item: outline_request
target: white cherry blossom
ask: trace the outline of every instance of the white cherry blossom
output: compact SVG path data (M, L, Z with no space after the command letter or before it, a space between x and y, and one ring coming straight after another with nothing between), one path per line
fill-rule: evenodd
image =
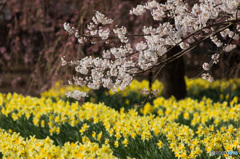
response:
M139 40L140 42L132 44L130 38L136 36L130 34L125 26L117 26L113 27L113 20L107 17L103 14L97 11L83 33L78 32L78 30L73 27L68 23L63 24L64 29L71 35L76 37L79 43L83 43L89 41L93 44L97 44L99 40L109 44L109 37L119 39L121 44L115 45L103 51L100 57L88 56L76 61L67 62L64 56L60 58L63 66L67 65L74 66L80 77L73 77L73 82L81 87L85 85L92 89L98 89L102 86L115 91L119 88L122 90L130 85L135 75L142 71L146 71L160 65L159 61L163 61L164 55L176 46L180 46L183 52L191 48L195 44L208 39L218 47L218 50L223 50L228 53L238 46L232 42L226 43L227 38L233 41L239 40L240 25L239 24L240 15L238 9L240 4L240 0L200 0L191 7L187 2L180 0L167 0L166 3L160 3L155 0L150 0L143 4L131 9L129 13L139 16L149 12L156 25L152 26L143 26L140 33L143 39ZM218 52L211 56L212 61L208 62L204 62L202 66L204 71L210 71L212 64L218 64L220 53ZM69 97L80 99L86 97L86 93L76 91L65 94ZM207 73L203 73L202 78L213 82L213 77ZM234 26L231 31L229 26ZM74 83L70 80L70 84ZM167 19L166 22L162 20Z

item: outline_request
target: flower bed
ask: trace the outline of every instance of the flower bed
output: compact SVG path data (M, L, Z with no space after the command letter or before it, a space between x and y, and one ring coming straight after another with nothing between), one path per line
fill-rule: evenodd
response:
M86 102L82 105L77 102L71 102L62 100L59 95L53 96L60 98L53 100L50 96L38 98L29 96L25 97L19 94L12 94L0 94L0 108L1 112L0 119L0 151L3 157L7 157L14 158L18 157L33 158L62 158L66 157L81 158L111 158L115 157L120 158L173 158L177 157L186 158L210 158L210 151L240 151L240 142L239 138L240 134L240 106L238 97L236 96L229 101L224 98L220 99L225 101L214 102L211 98L204 97L200 100L188 97L178 101L174 98L166 99L162 97L157 97L139 108L126 109L122 108L118 111L102 103L98 103ZM221 81L208 87L201 85L201 80L196 80L195 85L188 79L187 81L188 91L195 88L206 90L210 87L218 90L220 94L226 92L230 87L232 92L240 88L237 82L233 82L239 80ZM135 91L133 86L127 92Z

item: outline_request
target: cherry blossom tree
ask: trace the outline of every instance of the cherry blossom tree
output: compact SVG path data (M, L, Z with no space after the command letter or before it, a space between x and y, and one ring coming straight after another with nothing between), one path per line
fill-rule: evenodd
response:
M149 13L157 25L151 26L143 26L142 30L137 34L130 34L125 26L119 26L113 23L114 20L107 17L104 14L97 11L86 28L79 30L75 28L68 23L64 23L64 29L71 35L75 36L80 44L87 42L96 45L103 43L110 45L110 49L103 50L101 56L97 57L93 55L87 56L81 59L66 61L64 56L61 58L62 62L62 66L69 65L74 67L78 75L69 80L69 85L74 83L80 86L86 86L94 90L102 87L116 91L119 87L122 91L128 86L137 75L155 69L157 72L153 79L154 80L164 67L175 60L180 58L185 54L210 39L213 44L217 46L217 51L211 55L211 61L207 61L202 65L203 71L201 77L209 81L214 81L211 72L211 67L219 62L219 58L223 52L230 52L236 48L236 43L239 39L240 25L239 0L200 0L192 5L182 0L168 0L162 3L153 0L137 6L128 13L137 16L142 16ZM78 100L89 95L85 92L74 91L66 93L67 97L72 97ZM143 38L135 46L131 41L132 38Z

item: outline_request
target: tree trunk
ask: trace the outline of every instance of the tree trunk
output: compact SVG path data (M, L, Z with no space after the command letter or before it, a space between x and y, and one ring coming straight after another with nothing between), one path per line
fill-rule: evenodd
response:
M174 96L177 100L182 99L186 96L186 85L184 77L185 75L184 60L182 56L181 57L165 65L162 70L162 80L164 87L163 93L163 97L168 98L172 96ZM176 47L170 52L169 52L167 56L168 58L181 51L181 49L180 47Z

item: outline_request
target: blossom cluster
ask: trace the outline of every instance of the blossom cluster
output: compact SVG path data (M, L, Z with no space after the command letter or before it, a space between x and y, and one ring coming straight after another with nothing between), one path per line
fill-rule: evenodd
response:
M137 73L146 71L160 65L164 55L170 51L174 46L179 46L182 50L176 58L181 56L191 48L195 46L198 41L203 41L209 38L218 47L227 52L229 52L237 46L231 43L225 45L223 40L227 37L233 40L239 40L239 27L234 26L234 30L230 30L230 26L239 22L238 15L239 17L238 7L240 3L238 0L222 0L218 1L214 0L203 0L193 5L192 8L185 2L181 0L168 0L163 4L153 0L141 5L137 5L137 7L130 10L130 14L140 16L149 11L156 23L160 22L157 27L149 26L144 26L142 30L144 39L145 40L138 43L134 47L130 43L128 38L136 35L130 35L125 26L119 27L117 26L111 27L113 20L108 18L103 14L97 11L91 22L87 26L86 31L80 35L74 27L70 27L70 24L66 23L64 25L65 30L74 35L81 42L89 40L93 43L100 39L108 43L109 37L119 39L122 45L119 47L113 47L102 52L102 58L100 57L89 56L82 59L75 63L75 68L83 77L78 79L76 83L80 83L80 85L85 85L93 89L98 89L102 86L112 90L117 90L118 86L122 90L126 88L131 82ZM219 51L212 56L212 61L209 63L205 62L203 65L203 69L208 72L211 68L212 65L217 63L220 53ZM201 77L212 82L213 78L209 73L204 73ZM81 94L72 93L67 95L74 97L80 96ZM62 57L62 65L66 65L68 63ZM133 60L131 56L137 54L137 59ZM169 23L170 19L173 23ZM223 19L220 21L217 19Z

